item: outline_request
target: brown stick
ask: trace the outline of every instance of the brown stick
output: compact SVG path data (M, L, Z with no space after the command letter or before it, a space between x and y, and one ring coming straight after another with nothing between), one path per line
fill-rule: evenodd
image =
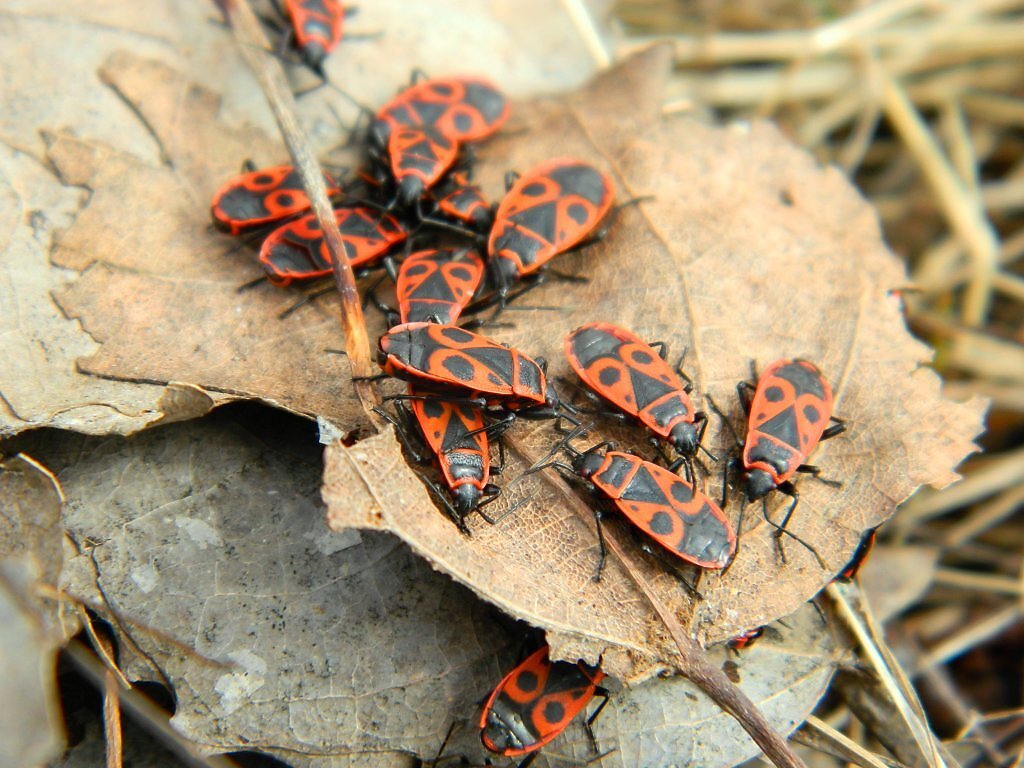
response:
M727 713L736 719L772 762L779 768L807 768L801 759L793 752L785 738L775 731L762 713L743 691L730 680L721 669L709 662L702 648L686 634L674 615L653 592L633 562L610 531L603 530L606 545L640 589L668 630L679 651L677 662L680 673L696 685Z
M241 54L257 78L277 121L294 164L299 173L326 242L333 266L333 273L340 303L346 351L350 364L357 396L371 421L379 427L379 421L372 408L380 403L376 391L367 382L359 380L373 374L366 326L354 278L327 193L322 171L295 116L295 103L289 86L279 62L270 52L270 47L248 0L219 0L230 25Z

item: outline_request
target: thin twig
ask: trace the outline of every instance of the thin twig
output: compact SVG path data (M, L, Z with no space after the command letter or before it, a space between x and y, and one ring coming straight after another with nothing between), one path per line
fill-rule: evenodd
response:
M237 768L234 762L220 755L204 756L197 745L192 744L170 727L168 715L148 698L131 687L122 687L119 692L119 705L140 725L161 741L187 768ZM76 639L70 642L65 650L66 656L98 690L105 691L107 675L112 669L102 662L88 646Z
M1006 631L1020 620L1020 608L1016 603L994 612L984 618L972 620L970 624L963 629L946 638L942 642L930 649L920 660L920 668L926 668L948 662L969 650Z
M582 0L562 0L562 5L579 34L592 58L600 69L606 69L611 65L613 60L606 47L590 11Z
M104 725L106 768L123 768L123 747L119 681L124 679L120 671L112 663L108 663L104 674L103 695L103 717ZM105 658L112 659L114 654L113 645L106 636L98 636L97 640L103 652Z
M864 605L861 613L856 612L845 594L849 591L834 582L826 587L825 594L829 597L839 616L855 636L864 655L912 734L921 755L932 768L947 768L948 764L939 751L938 741L927 725L921 706L908 681L899 666L886 651L884 644L877 641L880 635Z
M985 217L976 199L972 200L968 191L956 175L902 86L883 75L883 103L886 114L918 163L952 229L962 241L973 263L973 274L964 298L963 317L968 325L981 325L987 316L992 290L992 277L997 265L998 241L990 223Z
M676 618L653 592L632 561L626 554L612 533L604 531L605 543L643 593L669 632L679 652L677 662L681 674L696 685L724 711L736 719L772 762L780 768L806 768L805 764L793 751L784 737L776 732L754 703L720 668L710 663L702 648L686 634Z
M299 173L324 237L331 258L334 277L339 297L346 349L357 395L368 417L376 426L380 420L371 409L380 403L376 392L365 379L374 373L371 363L370 347L361 305L354 278L327 193L322 171L296 118L294 98L279 62L270 52L270 47L248 0L220 0L233 32L241 54L257 78L277 121L294 164Z
M979 463L959 484L942 492L928 491L918 494L903 508L895 521L900 531L912 529L927 520L950 512L961 507L978 501L1008 488L1017 487L1024 481L1024 449L1019 449Z
M943 535L943 544L949 548L958 548L985 531L995 526L1007 518L1017 513L1024 505L1024 484L1018 484L1001 493L984 506L968 515L945 531Z
M819 738L833 745L839 756L864 768L891 768L876 755L814 715L810 715L807 720L805 725L798 735L805 730L810 730L816 733Z
M988 592L1000 594L1006 594L1018 597L1024 597L1024 586L1019 579L1008 577L965 571L949 568L940 568L935 571L934 578L934 583L966 590L973 592Z

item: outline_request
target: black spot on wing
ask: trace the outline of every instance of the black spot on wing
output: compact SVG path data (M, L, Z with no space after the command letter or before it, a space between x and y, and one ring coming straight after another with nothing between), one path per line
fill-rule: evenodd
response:
M543 710L543 717L546 722L555 725L560 724L565 717L565 708L558 700L551 700L546 703Z
M465 344L474 341L474 335L460 328L448 326L441 328L439 332L445 338L457 344Z
M473 381L475 370L472 364L458 355L450 355L445 357L442 363L443 368L451 374L457 381L468 382Z
M483 365L499 378L503 383L511 387L513 380L513 356L510 350L499 347L473 347L465 350L466 354Z
M583 205L578 203L574 203L567 208L566 213L575 223L581 226L586 224L589 217L589 210Z
M578 665L567 661L557 661L552 663L548 678L544 690L545 694L560 693L568 691L573 692L574 698L576 690L585 690L592 683L581 670Z
M516 685L521 691L528 692L535 690L539 684L539 680L536 674L529 670L521 670L516 677Z
M671 534L674 529L673 516L667 512L663 511L657 511L651 518L649 522L649 528L651 532L660 536L665 536Z
M236 187L229 190L220 198L219 207L230 219L240 221L247 221L266 217L270 214L264 203L265 192L254 192L240 187Z
M536 262L538 251L546 245L531 232L510 225L496 240L493 249L494 254L506 251L516 254L522 264L528 266Z
M540 397L544 394L541 382L542 373L535 362L523 356L519 356L518 361L518 382L519 386Z
M751 462L764 462L773 468L780 476L788 472L794 455L800 455L799 448L789 448L759 436L754 438L753 442L748 442L749 446L747 454Z
M626 458L621 456L613 456L607 466L603 471L596 475L594 479L606 485L616 489L620 489L626 478L632 470L633 462Z
M423 402L422 407L424 414L431 418L436 419L442 416L444 412L444 407L442 403L432 399L428 399Z
M677 393L673 396L667 398L648 410L647 413L657 425L666 426L678 417L688 418L690 414L690 410L681 395Z
M424 279L420 284L409 293L409 298L419 300L430 300L451 302L455 302L455 296L450 285L444 278L443 274L438 270Z
M414 99L409 102L408 106L410 111L418 117L420 124L426 127L434 127L446 112L448 108L449 104L424 101ZM415 125L415 122L407 122L403 121L403 124L411 125Z
M574 333L571 344L572 352L584 368L590 367L596 360L607 357L622 359L618 351L623 342L616 337L600 328L587 327L578 330Z
M706 501L696 514L685 517L686 527L685 534L681 539L677 548L680 553L699 560L724 563L730 555L731 546L729 541L728 530L725 525L715 514L710 504Z
M787 381L793 385L797 397L806 394L811 394L823 400L825 396L823 380L819 372L811 368L808 363L792 362L776 370L774 375Z
M602 174L592 167L584 164L575 164L552 170L548 175L559 184L563 196L578 195L596 206L600 204L606 197L609 191Z
M465 89L464 100L480 112L487 124L492 124L504 113L506 102L504 95L490 86L479 83L468 83Z
M673 499L683 505L689 504L693 500L694 494L694 489L682 481L672 482L670 493Z

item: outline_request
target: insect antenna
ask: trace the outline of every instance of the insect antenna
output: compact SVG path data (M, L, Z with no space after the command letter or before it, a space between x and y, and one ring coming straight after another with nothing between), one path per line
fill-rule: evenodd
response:
M551 460L562 450L572 458L575 459L582 455L580 452L571 446L571 441L585 434L594 424L584 425L577 423L577 425L543 457L522 474L527 475L532 474L551 466L554 466L559 463Z

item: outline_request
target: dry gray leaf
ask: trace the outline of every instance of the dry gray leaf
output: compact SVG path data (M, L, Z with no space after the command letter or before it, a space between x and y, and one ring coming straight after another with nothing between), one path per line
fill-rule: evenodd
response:
M952 468L971 450L986 405L980 399L961 405L942 400L937 376L924 367L931 353L907 332L894 290L906 282L902 264L883 246L874 212L836 170L823 169L766 123L717 128L682 119L661 119L658 106L670 52L658 47L620 65L576 95L513 104L514 113L531 116L528 131L500 136L481 151L480 179L495 196L505 167L524 169L553 154L581 156L606 168L615 177L620 201L644 195L653 198L621 211L603 243L561 260L557 268L589 277L589 284L567 286L551 280L506 314L516 327L493 329L493 337L551 362L552 377L569 375L562 353L563 335L585 321L615 321L650 339L666 341L675 355L685 349L699 407L710 394L740 422L734 384L749 375L752 360L764 365L783 356L813 359L835 386L837 414L848 422L848 433L819 447L811 460L844 484L840 490L812 480L800 480L801 504L790 526L826 563L823 569L809 551L788 539L784 563L757 504L745 510L738 556L727 572L699 575L700 602L685 592L661 560L644 556L621 520L610 524L660 598L703 643L711 644L790 613L821 589L849 560L865 529L879 525L920 484L946 485L957 477ZM518 618L550 630L559 657L604 657L609 667L628 678L644 674L652 660L637 663L638 653L667 664L673 651L652 611L623 570L613 565L595 585L596 545L593 524L568 503L572 492L553 473L529 476L488 509L496 515L516 504L516 511L494 528L475 519L472 538L460 536L412 486L416 478L398 479L404 464L386 438L328 450L324 487L333 526L377 527L395 532L433 563ZM514 478L560 439L546 424L519 424L504 437L513 459L504 476ZM376 505L373 517L338 489L337 480L355 473ZM730 432L713 416L705 445L723 458L735 446ZM591 440L613 437L646 454L650 449L639 435L597 426ZM767 504L772 517L779 520L790 500L777 493ZM722 479L716 466L707 481L710 495L717 499Z
M16 768L31 768L59 755L63 747L64 737L56 686L56 655L66 633L73 631L72 623L62 628L58 625L56 604L53 593L63 564L62 490L52 474L43 466L27 456L20 454L0 461L0 703L0 765Z
M39 587L55 589L63 566L63 494L59 484L48 469L27 455L20 454L0 461L0 562L8 559L25 563L36 575ZM57 628L57 605L52 594L45 596L33 591L22 596L45 621L47 629ZM72 621L64 630L68 636L75 630L76 622Z
M859 574L860 586L870 605L875 620L882 624L907 608L917 603L931 585L938 562L940 551L938 547L923 545L879 545L874 548Z
M372 532L333 534L324 528L316 501L317 451L309 428L261 409L248 417L251 429L232 421L237 408L199 422L156 429L129 440L40 436L32 448L56 467L68 497L68 529L82 551L65 568L63 588L96 606L118 631L123 666L130 677L171 682L179 706L172 724L210 751L258 749L301 764L343 766L360 753L406 753L432 759L452 721L463 723L446 752L484 759L474 725L481 700L511 666L523 638L463 588L431 570L393 537ZM617 694L602 716L601 742L627 756L679 750L710 737L720 751L715 760L736 762L749 754L753 744L685 681L655 679ZM763 646L737 656L722 651L722 661L735 663L743 685L758 701L772 699L777 723L783 730L800 721L824 691L834 660L830 636L815 614L764 638ZM587 740L574 731L559 749L586 752ZM650 738L643 737L643 721L653 724Z
M617 749L599 764L604 768L643 768L649 766L692 765L704 768L729 768L760 753L736 720L722 711L695 686L683 678L653 679L615 695L593 726L601 751L613 746ZM805 720L827 688L838 654L830 629L816 607L808 603L795 614L766 628L763 637L740 653L721 645L709 651L710 660L722 666L766 716L775 730L788 735ZM551 750L583 760L593 757L592 747L582 727L576 727Z
M99 442L45 436L36 447L56 465L68 496L67 524L82 553L67 564L63 586L72 594L97 605L118 630L125 670L130 677L171 681L179 705L173 724L190 738L213 751L250 749L342 758L349 753L399 750L428 756L436 752L455 712L469 711L503 666L496 653L509 643L505 629L492 618L493 611L416 558L397 539L381 534L334 534L326 529L316 498L320 453L310 427L297 428L307 448L287 449L280 415L260 416L265 432L255 434L229 422L232 412L200 422L157 429L129 441L114 438Z
M62 639L50 623L50 617L40 612L35 601L28 596L40 578L38 563L27 554L0 559L0 699L3 703L3 715L0 719L0 765L11 768L33 768L59 755L63 748L64 735L56 687L56 654Z

